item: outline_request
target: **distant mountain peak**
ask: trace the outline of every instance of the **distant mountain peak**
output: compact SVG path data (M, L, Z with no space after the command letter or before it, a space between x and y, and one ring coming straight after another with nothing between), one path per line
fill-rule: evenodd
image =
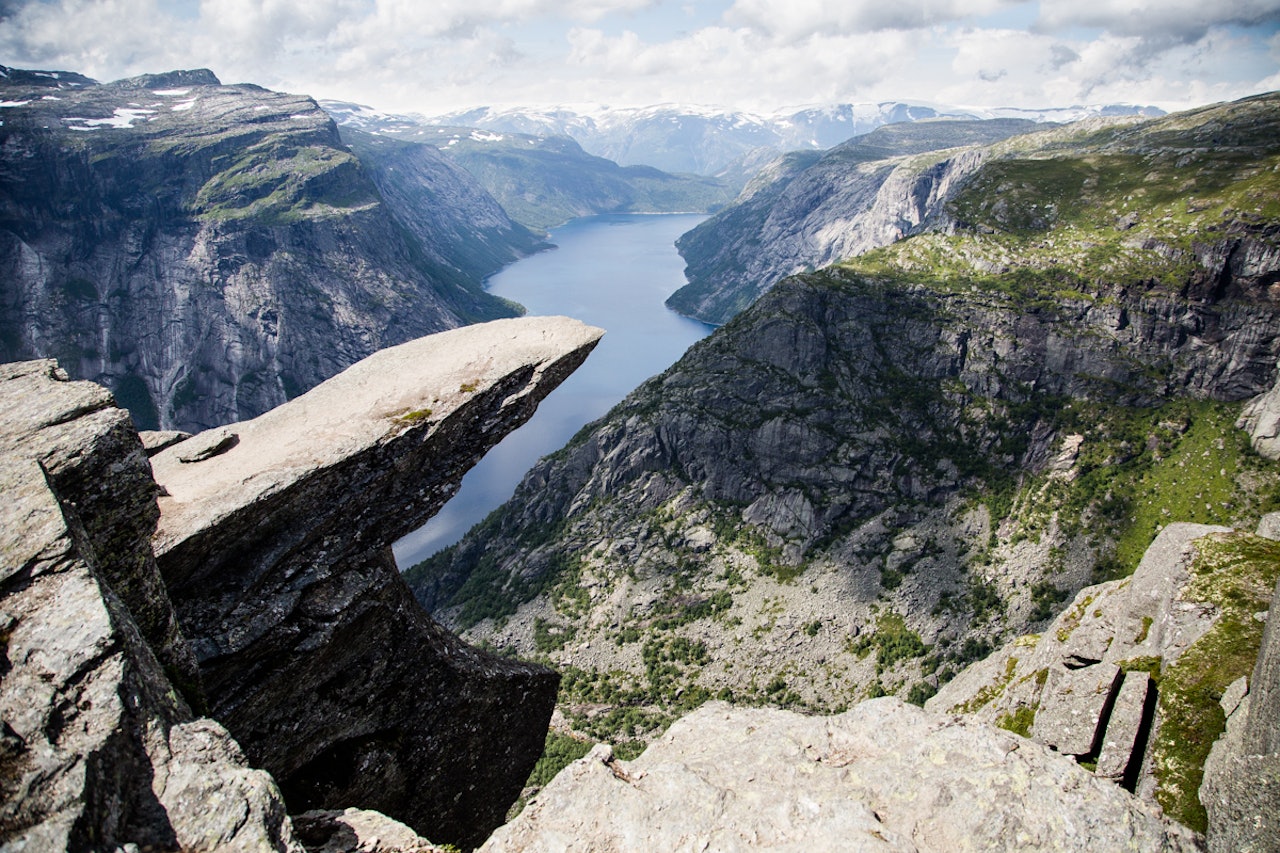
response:
M114 81L112 85L120 88L141 89L165 89L195 86L214 86L221 85L219 78L210 70L205 68L186 70L177 70L154 74L146 74Z

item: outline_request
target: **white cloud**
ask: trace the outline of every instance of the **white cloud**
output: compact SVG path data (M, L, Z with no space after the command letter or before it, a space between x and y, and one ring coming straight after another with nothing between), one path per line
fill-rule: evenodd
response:
M227 82L254 82L277 89L359 101L387 109L436 111L488 103L594 101L618 105L686 101L763 109L803 103L908 99L979 106L1046 106L1123 100L1173 108L1261 91L1280 76L1280 2L1273 0L1056 0L849 0L497 0L74 0L1 1L0 56L7 65L75 70L103 80L175 68L210 67Z
M1117 35L1150 37L1171 36L1187 41L1199 40L1211 27L1230 25L1254 26L1280 22L1280 5L1273 0L1041 0L1037 26L1052 31L1074 26L1096 27Z
M822 34L845 34L896 29L906 30L927 28L939 24L976 19L1008 7L1022 4L1026 0L907 0L903 2L887 2L883 0L846 0L834 3L823 0L736 0L724 16L728 23L747 27L770 36L791 40Z

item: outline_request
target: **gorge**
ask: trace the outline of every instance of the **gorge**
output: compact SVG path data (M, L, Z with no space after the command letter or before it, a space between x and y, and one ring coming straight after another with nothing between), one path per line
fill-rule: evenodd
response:
M595 350L603 330L566 317L524 317L484 276L543 245L458 158L402 135L345 134L313 101L186 71L100 84L78 75L3 68L0 425L0 542L0 849L324 851L466 849L886 849L1274 849L1280 802L1280 634L1270 611L1280 577L1280 101L1273 93L1161 117L1118 116L1047 128L1008 120L894 125L828 153L786 157L680 244L701 274L689 304L725 323L534 466L509 500L454 545L400 575L391 546L438 511L469 469ZM670 288L641 276L623 289L656 309ZM675 350L704 333L693 320L672 319ZM637 267L627 238L600 265ZM649 203L620 183L605 205ZM479 131L470 155L503 159ZM572 145L511 143L579 158ZM685 194L707 183L652 178ZM627 220L659 231L680 220Z

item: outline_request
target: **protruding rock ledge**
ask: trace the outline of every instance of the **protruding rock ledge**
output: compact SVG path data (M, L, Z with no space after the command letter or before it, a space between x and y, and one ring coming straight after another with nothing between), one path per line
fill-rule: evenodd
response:
M463 644L428 617L402 582L390 553L391 543L429 519L454 492L463 475L491 446L530 417L539 401L584 361L603 331L566 318L525 318L461 328L381 351L292 401L262 416L187 439L151 459L157 480L165 491L154 545L162 574L198 660L214 716L231 730L253 763L276 776L291 811L357 807L385 812L438 843L474 846L499 824L540 754L559 679L551 670L484 654Z

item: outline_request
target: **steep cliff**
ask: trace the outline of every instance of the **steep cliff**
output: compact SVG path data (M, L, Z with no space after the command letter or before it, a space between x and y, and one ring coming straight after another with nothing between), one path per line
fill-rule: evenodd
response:
M846 265L788 279L528 474L512 501L452 549L407 573L418 599L471 638L547 657L566 671L561 700L568 726L617 743L652 737L673 716L711 696L829 711L888 691L921 703L954 673L1007 638L1042 626L1081 586L1131 572L1158 529L1173 520L1250 526L1275 503L1277 472L1234 426L1243 402L1273 387L1280 317L1272 286L1280 277L1275 99L1264 98L1171 118L1160 139L1143 130L1143 166L1072 159L1066 141L1058 159L1007 159L978 171L955 203L972 227L907 239ZM1059 170L1062 162L1115 169L1100 176Z
M131 420L99 385L69 381L51 360L0 366L0 470L5 496L0 525L2 563L3 656L0 668L0 844L7 850L108 850L130 842L151 850L302 851L292 838L281 795L266 772L251 769L228 732L212 720L197 718L161 668L191 658L160 582L148 540L156 522L156 488Z
M312 99L247 85L224 86L207 70L141 77L100 86L75 75L31 72L0 77L0 359L56 356L71 375L107 384L141 427L203 428L262 413L383 346L476 320L513 315L513 308L482 293L478 275L531 246L528 233L498 215L486 194L454 169L419 162L407 177L416 180L430 170L451 200L469 202L433 216L433 226L405 225L422 211L406 180L403 193L385 196ZM467 219L476 210L485 235L478 250Z
M301 850L299 839L317 850L428 850L426 842L404 826L348 807L379 807L439 841L472 846L499 824L541 752L559 677L542 667L498 658L466 646L430 619L413 601L390 557L390 542L437 510L478 456L530 416L538 402L587 356L602 332L561 317L473 325L384 350L257 419L188 438L148 459L130 418L99 385L69 381L49 360L0 367L0 470L7 498L3 513L3 665L0 672L0 845L26 849ZM284 804L293 812L324 808L301 817L296 837ZM192 703L212 716L196 718Z
M725 323L781 278L806 269L810 270L880 247L917 231L940 210L956 185L982 165L990 153L981 146L1035 129L1033 121L1000 119L983 121L940 120L890 125L855 138L821 155L811 152L788 154L761 170L734 204L682 237L677 244L687 263L688 283L666 301L674 310L713 323Z

